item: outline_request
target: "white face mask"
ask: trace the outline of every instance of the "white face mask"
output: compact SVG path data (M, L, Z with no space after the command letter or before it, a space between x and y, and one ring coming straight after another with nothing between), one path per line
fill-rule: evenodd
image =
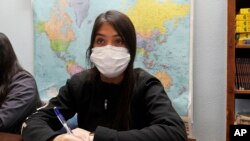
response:
M109 45L102 47L98 47L92 48L92 53L90 57L90 59L95 65L100 72L100 73L109 78L113 78L118 76L122 73L124 72L124 71L127 67L130 60L130 54L128 53L128 49L124 47L117 47L110 45Z

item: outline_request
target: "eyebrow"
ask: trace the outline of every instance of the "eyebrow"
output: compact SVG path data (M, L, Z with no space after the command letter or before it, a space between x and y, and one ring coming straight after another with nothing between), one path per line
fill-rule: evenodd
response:
M99 33L97 33L96 36L101 36L106 37L107 35ZM110 36L112 37L121 37L117 34L113 35Z

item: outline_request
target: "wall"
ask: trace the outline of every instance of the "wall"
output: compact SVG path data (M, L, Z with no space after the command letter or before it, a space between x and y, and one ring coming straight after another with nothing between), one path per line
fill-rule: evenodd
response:
M226 127L225 129L226 119L226 57L227 57L226 53L227 41L226 43L227 31L227 0L195 0L194 15L194 59L193 65L194 93L194 134L198 141L225 141Z
M197 141L225 141L226 105L226 51L227 6L227 0L194 0L194 31L193 72L194 87L193 92L194 116L193 133ZM32 19L31 0L0 0L0 32L4 32L11 40L18 57L23 67L33 73L33 34Z
M18 58L20 62L20 63L25 69L33 74L33 61L34 63L33 54L33 29L32 25L33 25L32 17L31 4L31 0L0 0L0 31L8 36L10 40Z

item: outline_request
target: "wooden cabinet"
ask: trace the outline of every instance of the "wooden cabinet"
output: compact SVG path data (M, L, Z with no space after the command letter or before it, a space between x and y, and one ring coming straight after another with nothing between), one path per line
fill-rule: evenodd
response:
M241 89L239 87L237 67L240 64L236 64L237 60L238 59L245 58L250 59L250 45L238 45L238 42L236 34L236 14L239 14L241 8L250 8L250 1L246 0L228 0L228 15L227 46L227 103L226 130L226 140L229 141L229 138L230 124L234 124L236 117L235 105L235 101L238 99L249 99L250 101L250 90L249 88ZM250 66L249 69L244 69L245 72L246 70L246 76L247 76L246 80L241 81L245 84L245 82L250 84L248 79L250 79Z

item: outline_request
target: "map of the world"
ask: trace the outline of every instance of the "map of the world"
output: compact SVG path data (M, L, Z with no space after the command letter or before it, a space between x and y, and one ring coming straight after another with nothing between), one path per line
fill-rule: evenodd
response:
M141 67L159 79L162 83L177 112L182 116L188 116L189 92L189 74L190 34L190 0L33 0L34 34L35 60L35 75L40 95L43 100L48 100L58 94L59 88L65 84L67 79L76 73L89 68L86 62L85 55L86 50L90 42L90 36L95 18L102 12L112 9L120 11L128 15L134 24L137 35L137 54L135 62L135 67Z

